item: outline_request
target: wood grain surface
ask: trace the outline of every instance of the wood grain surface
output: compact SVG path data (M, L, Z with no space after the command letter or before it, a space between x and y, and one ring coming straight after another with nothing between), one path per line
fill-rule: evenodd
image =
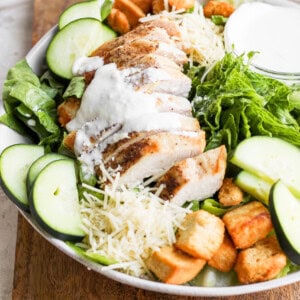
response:
M168 295L142 290L121 284L92 271L88 271L85 267L70 258L58 250L41 237L27 222L20 214L19 216L15 263L15 268L13 290L13 299L35 299L39 300L56 299L103 299L107 300L114 299L165 300L178 299L183 300L194 299L203 300L208 298L200 297L191 297ZM71 4L80 1L74 0L53 0L49 1L39 0L35 0L34 13L35 11L32 38L33 44L37 42L44 33L55 24L61 11ZM300 283L265 292L248 295L222 298L209 298L210 299L220 299L235 300L242 299L275 300L282 299L289 300L300 299Z

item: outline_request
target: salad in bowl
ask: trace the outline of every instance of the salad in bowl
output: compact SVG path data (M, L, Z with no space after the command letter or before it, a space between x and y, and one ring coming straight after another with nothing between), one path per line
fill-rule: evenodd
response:
M0 122L27 138L30 142L10 145L2 151L0 158L0 180L2 188L35 228L61 250L90 268L116 280L139 287L189 295L219 295L244 293L238 287L245 286L244 292L252 292L277 286L283 277L286 284L299 280L300 258L299 220L300 204L300 153L299 110L300 90L296 73L291 85L255 71L250 64L257 54L255 50L239 55L225 46L224 29L243 6L257 3L242 4L239 8L225 1L208 1L204 6L192 1L95 1L76 3L61 14L58 23L32 50L26 57L9 70L3 89L3 103L6 113L0 117Z

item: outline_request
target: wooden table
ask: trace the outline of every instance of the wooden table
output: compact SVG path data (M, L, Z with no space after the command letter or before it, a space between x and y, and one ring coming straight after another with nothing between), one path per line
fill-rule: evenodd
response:
M137 299L141 300L148 299L154 300L158 299L162 300L179 299L183 300L194 299L202 300L208 298L200 297L196 298L161 294L154 292L146 291L121 284L113 281L92 271L88 271L86 268L59 251L45 240L37 233L33 229L20 214L18 222L18 229L16 250L14 280L13 289L13 299L35 299L39 300L50 299L61 299L65 300L72 299ZM32 40L34 45L43 34L56 23L60 12L72 3L80 1L76 0L53 0L49 1L39 0L35 0L34 12L35 10ZM222 298L217 299L237 300L242 298L246 300L255 299L275 299L300 299L300 283L269 291L250 295Z

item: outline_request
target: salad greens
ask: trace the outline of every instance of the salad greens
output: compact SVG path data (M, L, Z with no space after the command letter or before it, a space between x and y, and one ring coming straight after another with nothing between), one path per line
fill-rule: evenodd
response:
M41 80L35 75L24 58L9 70L3 89L3 101L6 114L0 117L0 122L6 125L21 134L26 134L42 145L53 147L56 144L60 143L61 137L61 130L56 121L56 110L57 104L54 99L60 92L63 87L48 76L47 73Z
M203 68L192 67L187 73L192 80L192 90L190 94L193 104L193 111L194 115L199 121L203 130L205 130L207 135L207 150L225 144L228 151L233 150L240 141L253 135L267 135L281 138L297 146L300 146L299 118L300 116L299 106L300 100L300 93L296 91L298 87L290 87L276 80L251 71L249 65L245 64L243 56L237 57L228 52L223 59L217 63L207 75L202 83L203 72Z
M79 99L82 97L85 89L85 81L83 76L79 76L77 77L73 77L70 82L68 86L63 94L63 98L74 97L78 98Z

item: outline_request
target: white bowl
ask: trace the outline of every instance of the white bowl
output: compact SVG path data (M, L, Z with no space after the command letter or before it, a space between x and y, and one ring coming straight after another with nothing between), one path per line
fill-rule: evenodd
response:
M228 287L203 287L176 285L167 284L133 277L114 270L103 270L103 266L83 258L76 253L62 241L54 238L42 229L35 221L30 214L20 211L20 212L36 231L44 237L49 242L67 255L80 263L86 267L107 277L124 284L143 289L168 294L191 296L220 296L239 295L259 292L275 288L280 287L300 281L300 271L294 273L279 279L276 279L265 282L253 284ZM33 47L26 57L28 62L35 72L39 74L42 71L41 66L44 66L45 52L50 41L58 28L54 27ZM26 142L23 137L15 135L12 131L8 130L2 126L0 126L0 135L3 142L2 147L8 146L10 144Z

